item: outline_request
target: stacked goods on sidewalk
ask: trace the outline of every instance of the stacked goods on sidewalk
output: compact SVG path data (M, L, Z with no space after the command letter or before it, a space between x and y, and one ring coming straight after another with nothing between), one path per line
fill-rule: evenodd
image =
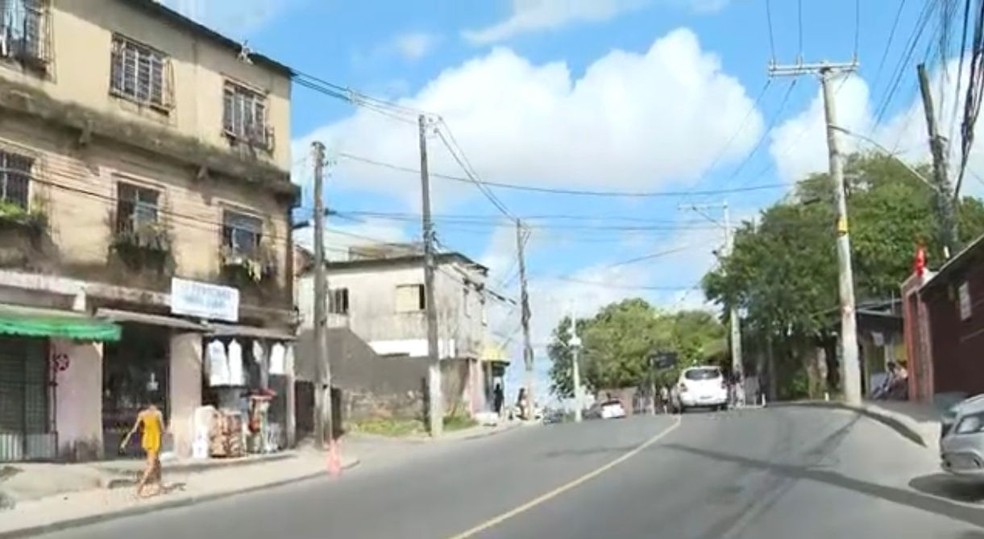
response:
M245 455L245 447L243 431L245 426L241 412L223 411L214 411L211 418L209 432L209 456L219 458L237 458Z

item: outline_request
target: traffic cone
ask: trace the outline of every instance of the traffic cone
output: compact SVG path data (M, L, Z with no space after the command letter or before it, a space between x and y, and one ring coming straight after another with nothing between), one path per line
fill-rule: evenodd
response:
M328 469L329 473L332 477L336 477L340 476L342 469L340 456L337 444L333 439L329 444L328 465Z

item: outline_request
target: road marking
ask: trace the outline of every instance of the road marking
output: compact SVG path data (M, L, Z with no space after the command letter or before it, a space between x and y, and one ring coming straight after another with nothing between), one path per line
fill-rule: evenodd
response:
M468 530L453 536L449 539L467 539L496 526L507 520L523 513L585 483L590 480L610 470L620 464L633 457L660 440L680 426L682 417L676 416L676 421L670 426L652 437L630 451L600 467L577 478L515 508L490 519Z

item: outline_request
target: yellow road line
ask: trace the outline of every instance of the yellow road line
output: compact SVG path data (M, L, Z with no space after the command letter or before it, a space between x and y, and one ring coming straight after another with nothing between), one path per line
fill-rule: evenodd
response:
M676 429L681 423L681 419L678 415L674 424L660 432L625 454L590 472L533 499L511 510L490 519L468 530L453 536L449 539L467 539L496 526L504 522L585 483L633 457L657 442Z

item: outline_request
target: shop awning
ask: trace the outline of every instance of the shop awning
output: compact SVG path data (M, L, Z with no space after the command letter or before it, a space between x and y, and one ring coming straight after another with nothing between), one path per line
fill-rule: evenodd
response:
M0 305L0 334L15 335L28 337L55 338L90 341L119 341L121 333L121 327L108 321L96 319L81 313L48 309L43 309L6 305Z

